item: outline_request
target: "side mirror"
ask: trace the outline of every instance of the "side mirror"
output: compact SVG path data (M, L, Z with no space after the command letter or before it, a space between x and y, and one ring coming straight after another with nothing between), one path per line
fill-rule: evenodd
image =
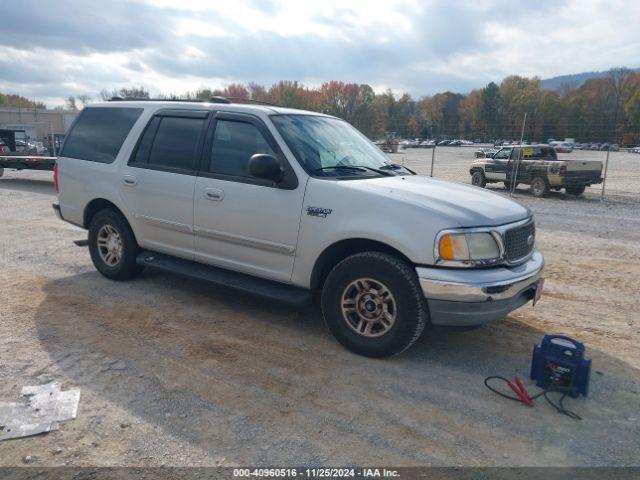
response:
M284 171L279 160L270 154L254 154L249 161L249 173L253 176L258 178L270 180L276 183L280 183L284 176Z

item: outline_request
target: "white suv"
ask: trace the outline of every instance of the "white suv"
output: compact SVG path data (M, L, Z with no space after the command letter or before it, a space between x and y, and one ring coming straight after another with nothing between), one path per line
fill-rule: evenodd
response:
M498 319L541 294L543 258L534 246L535 228L531 212L517 203L484 189L422 177L391 161L374 144L346 122L328 115L261 105L233 104L215 98L212 102L112 101L85 108L69 131L54 174L59 203L53 206L62 219L88 229L90 255L97 270L109 279L124 280L138 275L145 265L222 284L299 306L311 302L313 292L320 291L323 316L330 330L343 345L360 354L379 358L404 351L418 339L427 323L470 327Z

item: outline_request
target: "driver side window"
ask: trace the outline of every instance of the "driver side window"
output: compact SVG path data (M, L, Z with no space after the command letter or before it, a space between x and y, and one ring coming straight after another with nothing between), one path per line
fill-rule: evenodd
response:
M511 149L502 149L492 158L500 160L505 160L509 159L511 153Z
M208 170L213 173L238 177L251 177L248 166L250 158L255 154L262 153L277 156L259 130L251 123L229 120L218 120L216 124L212 149L211 163Z

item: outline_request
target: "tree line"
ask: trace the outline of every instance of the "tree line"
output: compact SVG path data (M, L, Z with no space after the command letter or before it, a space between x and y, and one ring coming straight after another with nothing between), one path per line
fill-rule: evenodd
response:
M590 79L580 86L566 84L555 90L544 88L540 79L510 76L498 83L491 82L482 88L463 94L448 91L416 100L406 93L398 95L389 90L377 94L370 85L335 81L326 82L316 88L308 87L296 81L280 81L267 88L256 83L232 84L223 89L202 88L196 91L159 96L168 99L205 100L213 96L252 100L283 106L327 113L347 120L372 139L384 137L387 132L394 132L402 138L457 138L491 140L502 139L519 139L525 112L527 116L524 135L529 141L545 141L551 137L559 139L571 137L578 141L611 142L625 144L640 143L640 74L623 68L609 70L607 77ZM105 100L114 96L144 98L150 98L149 92L144 86L101 91L100 97ZM93 100L86 96L70 97L67 103L69 108L78 108L76 100L84 105Z

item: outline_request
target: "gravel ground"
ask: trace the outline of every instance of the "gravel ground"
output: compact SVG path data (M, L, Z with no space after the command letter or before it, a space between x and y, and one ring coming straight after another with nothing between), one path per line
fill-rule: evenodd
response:
M61 424L59 431L0 443L0 465L74 466L245 465L453 465L457 466L532 465L640 465L640 316L640 209L636 206L557 196L537 200L524 193L517 198L534 209L539 227L538 243L547 260L547 286L542 300L535 308L527 305L500 322L467 333L430 329L413 349L400 356L384 360L367 359L345 351L325 331L317 308L299 312L228 290L151 271L128 283L108 282L93 269L87 250L71 243L87 234L57 219L50 206L54 198L49 172L5 172L0 188L0 399L16 399L22 386L54 381L82 390L78 418ZM576 422L555 412L540 399L532 410L489 393L481 383L486 375L527 376L532 346L547 332L565 333L583 340L594 363L590 396L566 402L585 419Z

